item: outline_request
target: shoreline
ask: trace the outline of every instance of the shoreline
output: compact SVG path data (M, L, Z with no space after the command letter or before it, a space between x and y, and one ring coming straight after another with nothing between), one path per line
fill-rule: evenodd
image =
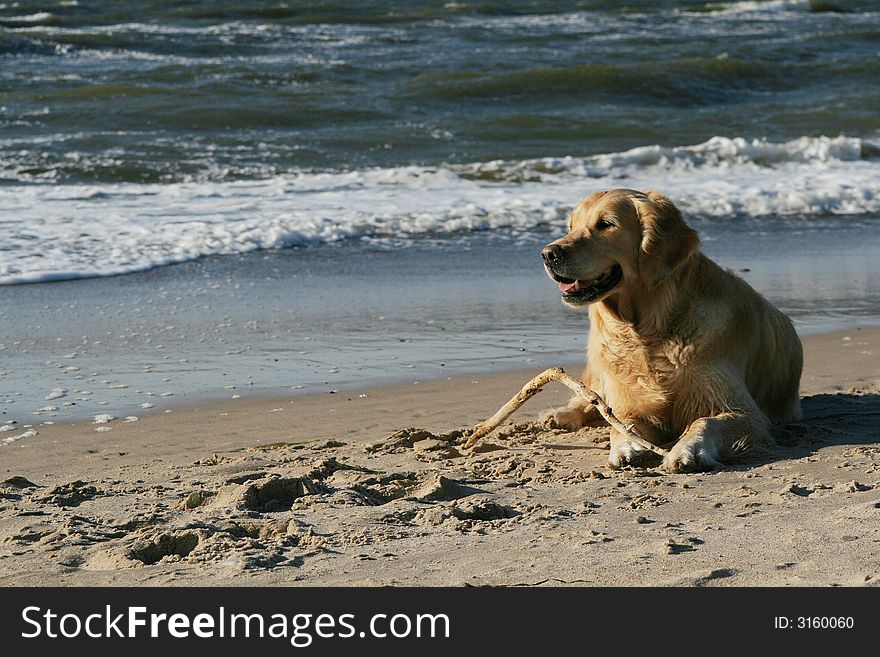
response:
M286 400L333 395L355 395L372 390L405 387L409 385L428 385L467 379L493 377L504 377L521 373L525 382L529 377L528 372L536 374L550 367L560 366L573 375L584 366L583 362L573 361L560 365L555 361L545 359L546 363L524 368L522 363L498 364L494 362L491 370L482 369L477 365L459 367L453 376L444 376L439 372L415 379L402 373L395 377L384 377L377 381L345 381L333 384L326 382L322 385L329 389L321 391L309 390L304 386L277 385L272 387L219 392L215 390L185 393L162 399L162 409L128 409L133 415L137 414L138 420L157 414L231 403L278 400L280 404ZM855 318L848 317L819 326L808 326L797 330L801 340L865 330L880 330L880 318L858 318L865 321L852 322ZM34 414L34 419L29 422L17 423L30 428L88 423L90 418L98 413L88 413L82 417L66 417L56 418L50 414ZM113 407L97 410L113 415L115 419L120 419L115 413L122 413L121 419L125 419L125 411ZM584 335L584 352L587 339ZM0 416L0 425L5 420ZM0 445L3 437L0 433ZM314 383L311 388L319 386Z
M40 428L40 434L0 448L1 585L512 585L543 581L597 585L874 585L880 578L880 533L876 521L880 500L880 378L880 329L853 330L805 337L804 421L781 428L773 455L713 473L670 475L657 471L611 470L607 464L607 431L592 428L571 434L542 430L529 422L570 398L563 386L549 386L488 440L480 454L460 454L450 430L472 426L490 415L538 369L373 388L350 394L231 400L146 415L136 422L72 422Z
M365 387L551 366L579 359L586 341L587 317L562 306L535 254L556 234L548 229L509 236L477 234L439 241L427 240L400 247L352 243L210 258L126 276L2 288L12 312L0 317L0 418L26 424L92 419L95 415L141 416L143 409L166 410L230 398L330 391L352 392ZM859 220L800 221L778 218L767 222L698 222L705 253L743 278L791 318L802 336L855 326L880 326L880 280L873 266L880 243Z
M297 403L308 408L321 405L325 399L332 406L334 400L349 402L373 396L384 400L401 394L406 396L413 386L421 386L422 390L436 388L443 394L447 390L468 382L487 384L491 394L510 380L527 380L547 368L557 366L563 367L565 371L577 377L584 365L584 361L572 361L560 364L549 361L545 364L526 367L513 365L489 370L480 370L476 365L453 376L439 378L383 380L375 383L354 383L338 385L327 391L294 391L287 387L254 390L249 394L222 398L207 392L187 400L178 398L168 401L164 409L146 409L137 415L137 423L153 417L175 413L187 416L203 412L229 413L233 409L254 405L264 410L280 412L285 406ZM855 335L880 335L880 323L869 321L864 323L853 323L847 328L798 333L807 354L816 351L824 354L838 340ZM841 390L857 385L871 384L862 377L855 378L848 384L830 384L822 374L812 374L807 382L807 365L801 381L801 393L806 394L827 391L820 383ZM94 420L79 418L71 419L63 418L46 425L37 420L30 423L16 423L19 427L41 431L95 425ZM113 416L109 424L125 423L126 418ZM5 435L0 434L0 445Z

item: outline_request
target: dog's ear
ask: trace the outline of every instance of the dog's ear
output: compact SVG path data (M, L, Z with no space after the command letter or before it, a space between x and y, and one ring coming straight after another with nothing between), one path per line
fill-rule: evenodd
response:
M648 288L654 288L669 277L681 264L685 262L698 247L699 241L698 234L685 223L680 212L665 196L655 191L647 191L643 197L633 197L633 201L639 216L642 232L639 257L639 270L642 280Z

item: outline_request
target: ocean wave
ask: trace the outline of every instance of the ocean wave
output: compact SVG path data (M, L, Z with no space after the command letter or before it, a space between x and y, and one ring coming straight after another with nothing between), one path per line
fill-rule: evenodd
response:
M28 25L46 22L54 18L52 13L46 12L37 12L37 13L25 15L19 15L0 18L0 23L4 24L17 25L23 24Z
M272 0L251 0L247 2L196 2L182 3L152 2L136 4L112 2L91 3L88 11L76 11L76 6L60 6L53 8L53 13L43 12L28 15L0 16L0 24L6 21L15 26L48 22L56 24L79 24L85 18L90 23L115 22L135 22L146 14L160 22L176 21L187 22L218 22L241 21L295 25L350 25L382 27L466 17L489 19L574 12L590 5L582 0L566 0L555 2L552 6L532 0L506 0L495 2L454 2L440 3L421 0L386 0L380 3L322 2L300 2L282 3ZM0 5L0 10L7 9L16 14L20 11L17 5Z
M749 14L758 13L762 15L809 11L811 7L811 0L741 0L735 2L707 3L703 9L716 15L725 14L736 16L743 14Z
M683 53L679 57L646 61L575 63L546 66L536 65L513 68L477 68L426 72L413 76L407 83L407 89L414 98L430 97L445 101L535 98L549 96L561 101L576 99L591 102L601 99L659 102L673 106L704 106L747 99L757 99L771 92L784 92L803 87L814 81L827 84L829 74L836 80L862 80L866 72L866 61L853 59L825 62L819 68L812 59L775 61L721 52L702 55ZM853 37L870 39L873 34L869 33Z
M788 142L778 143L762 139L731 138L716 136L703 143L689 146L669 147L654 145L634 148L623 152L604 154L583 158L568 157L513 161L498 160L461 166L457 170L465 177L493 181L532 181L545 180L561 174L592 177L628 177L634 170L660 169L668 174L718 170L740 167L743 172L750 169L790 164L815 164L875 159L880 155L877 144L859 139L842 136L834 137L802 137Z
M876 3L872 0L838 1L832 0L827 2L823 0L740 0L733 2L712 2L697 10L711 13L715 17L722 17L727 16L735 18L745 17L749 18L752 14L756 18L764 19L773 17L786 18L795 17L806 12L817 13L849 13L868 14L876 12ZM694 11L694 7L687 10Z
M407 239L482 231L516 231L548 227L562 231L567 213L580 198L596 190L615 187L663 190L691 217L730 220L747 217L880 213L880 149L875 143L852 137L804 137L786 142L715 137L701 144L677 147L649 146L583 158L567 157L426 167L412 166L337 172L300 172L251 181L156 184L54 185L16 185L0 187L0 200L6 215L0 226L0 285L119 274L216 255L365 238Z
M51 55L56 52L54 46L45 44L37 40L16 34L0 27L0 56L11 55Z
M466 71L424 73L409 81L410 90L419 96L427 95L442 99L481 98L551 94L558 96L586 96L593 98L600 94L626 94L630 96L647 97L677 104L688 103L704 104L719 94L732 95L748 91L758 83L762 89L769 87L784 88L791 86L790 72L779 66L757 61L748 61L728 56L708 56L704 57L688 57L671 61L659 61L648 66L643 62L628 64L597 63L550 67L536 67L504 72Z

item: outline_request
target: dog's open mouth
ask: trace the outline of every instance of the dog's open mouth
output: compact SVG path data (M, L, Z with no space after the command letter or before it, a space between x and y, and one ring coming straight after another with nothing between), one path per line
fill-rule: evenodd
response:
M616 264L596 278L589 280L573 280L553 275L553 279L559 283L559 287L563 300L567 302L579 304L592 302L610 291L619 284L623 276L622 268Z

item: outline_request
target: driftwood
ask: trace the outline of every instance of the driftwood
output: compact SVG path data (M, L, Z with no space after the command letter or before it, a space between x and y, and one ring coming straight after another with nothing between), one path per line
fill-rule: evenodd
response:
M472 432L464 447L471 448L482 438L493 431L529 399L536 394L547 384L555 380L568 387L576 394L597 408L598 411L609 424L632 442L663 457L668 453L665 449L652 444L640 436L634 426L624 424L613 414L612 410L598 394L576 379L565 373L562 368L556 367L546 370L532 379L512 398L497 411L492 417L477 425Z

